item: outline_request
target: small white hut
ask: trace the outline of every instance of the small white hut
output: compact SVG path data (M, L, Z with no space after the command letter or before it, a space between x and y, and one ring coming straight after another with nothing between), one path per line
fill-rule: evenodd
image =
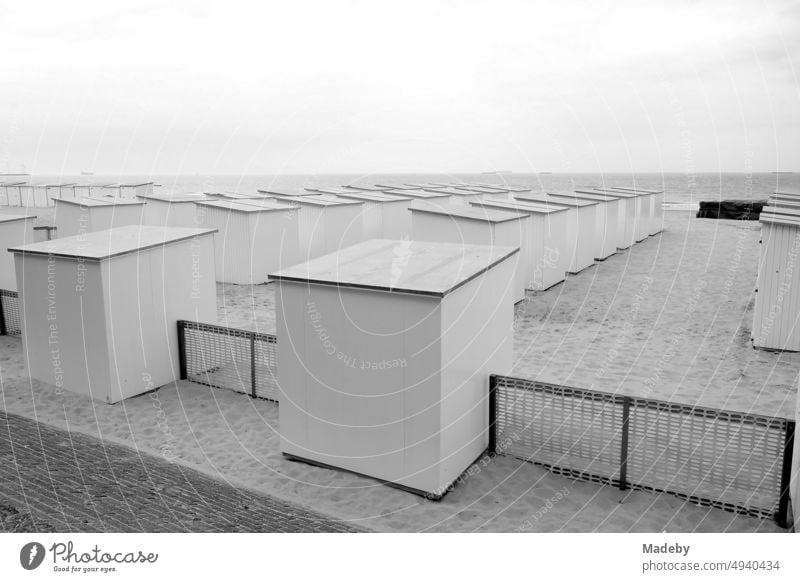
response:
M489 373L507 373L511 370L513 309L512 294L513 266L510 260L517 248L406 241L370 240L274 274L277 320L281 450L289 458L363 474L412 492L434 498L441 498L461 473L487 449L489 434Z
M752 332L752 339L754 347L773 350L800 351L800 213L797 209L767 205L763 209L759 218L762 226L760 256Z
M531 257L530 259L529 231L530 215L473 206L444 208L428 205L422 205L411 209L412 225L412 240L419 241L442 242L491 246L516 247L521 251L511 259L514 263L515 279L507 283L514 286L514 302L518 303L525 298L525 291L529 284Z
M237 284L260 284L266 282L269 273L296 264L299 257L299 242L297 208L272 201L260 201L256 204L247 204L251 201L220 200L197 203L198 215L202 217L202 226L218 230L214 236L216 281Z
M16 291L17 287L13 255L5 251L9 248L30 243L34 241L33 223L37 216L10 214L0 214L0 290Z
M145 226L128 226L89 234L84 237L68 237L12 248L19 285L24 355L31 378L108 403L114 403L175 381L179 378L178 320L185 319L215 323L217 310L212 230Z
M101 198L65 198L55 199L55 209L54 214L57 237L68 237L102 230L119 228L125 226L142 224L144 219L145 204L144 200L126 200L109 197Z

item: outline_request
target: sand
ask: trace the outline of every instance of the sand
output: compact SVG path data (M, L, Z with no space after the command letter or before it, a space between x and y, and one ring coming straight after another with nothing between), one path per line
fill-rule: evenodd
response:
M277 405L184 381L110 407L70 393L58 394L54 387L31 381L24 375L20 339L1 337L0 342L0 405L5 410L165 456L231 482L285 498L377 531L671 531L782 531L773 522L695 506L668 495L630 492L556 476L539 467L507 457L483 458L443 501L435 503L344 472L321 469L283 459L279 451ZM546 292L535 294L519 309L515 342L515 374L541 380L793 417L794 381L800 362L799 354L778 354L752 350L748 343L758 246L758 225L695 220L687 212L668 212L666 232L613 257ZM220 324L274 332L272 286L219 286Z

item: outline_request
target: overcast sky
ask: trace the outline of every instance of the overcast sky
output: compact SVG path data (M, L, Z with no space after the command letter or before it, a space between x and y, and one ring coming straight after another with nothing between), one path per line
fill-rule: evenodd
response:
M591 1L587 2L443 1L268 1L260 8L233 0L222 2L45 2L0 0L0 172L26 169L37 174L68 174L83 171L112 174L200 173L204 174L458 171L668 172L800 170L800 3L754 0L694 2Z

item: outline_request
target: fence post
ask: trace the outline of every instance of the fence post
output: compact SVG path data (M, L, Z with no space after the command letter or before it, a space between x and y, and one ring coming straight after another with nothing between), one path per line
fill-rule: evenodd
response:
M255 333L251 333L250 337L251 343L251 397L255 399L257 395L256 390L256 363L255 340Z
M783 453L783 463L781 477L779 504L776 521L781 528L788 528L788 512L790 497L791 476L792 468L795 425L795 421L787 421ZM796 508L794 513L800 513L800 508Z
M6 335L7 333L5 318L4 307L4 303L3 299L4 295L0 289L0 335Z
M619 489L624 491L628 488L627 477L627 470L629 447L629 433L630 411L630 398L627 396L623 396L622 427L620 459Z
M188 378L185 342L185 320L178 320L177 324L178 330L178 341L179 363L179 374L180 380L185 380Z
M496 435L497 429L496 416L497 418L496 400L497 376L493 374L490 374L489 379L489 428L488 451L490 455L496 454Z

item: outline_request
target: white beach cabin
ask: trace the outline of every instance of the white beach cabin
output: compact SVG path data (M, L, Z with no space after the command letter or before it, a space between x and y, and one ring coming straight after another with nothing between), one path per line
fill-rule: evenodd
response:
M432 192L422 189L410 189L406 190L388 190L383 193L390 196L407 197L412 199L411 208L421 204L432 204L442 206L449 206L451 197L448 193Z
M196 203L215 199L200 193L186 193L184 194L140 194L136 198L147 203L144 210L144 224L155 226L180 227L194 228L201 224L196 211Z
M214 274L213 230L133 226L88 233L85 237L67 237L13 248L20 295L24 358L31 378L108 403L114 403L177 380L179 376L177 320L185 319L216 323L216 288Z
M154 182L144 182L142 183L125 183L111 184L103 186L101 191L103 195L110 196L117 198L134 199L140 195L152 195L154 192ZM97 191L92 192L96 194Z
M380 192L361 190L351 190L335 195L342 199L359 201L363 203L363 209L362 214L365 239L376 238L401 239L409 236L411 232L411 218L409 209L415 198L390 195Z
M34 239L33 225L36 216L30 215L0 214L0 290L16 291L17 287L13 254L6 252L8 248L32 243Z
M509 190L498 188L492 188L470 185L463 185L461 186L456 186L456 189L463 190L480 195L481 199L494 200L511 200L511 193Z
M573 274L578 273L595 264L594 258L597 250L601 245L600 237L597 231L597 208L600 202L583 200L575 198L566 198L550 196L545 194L526 194L516 196L515 199L524 202L549 205L554 205L566 208L570 210L568 219L573 223L571 231L575 238L575 251L572 255L568 272Z
M0 206L14 206L18 207L22 206L22 189L26 184L26 182L13 180L0 183Z
M293 190L271 189L273 188L264 190L260 189L257 192L262 195L269 197L279 202L285 202L291 204L295 204L296 199L300 197L314 197L319 196L319 193L303 189Z
M622 231L621 242L616 246L620 250L627 249L637 242L637 229L641 229L639 225L640 221L638 213L642 208L640 197L635 194L624 192L616 192L605 189L587 188L576 188L575 193L579 195L584 194L610 196L617 198L621 201L622 209L620 216L620 223Z
M514 263L515 279L507 283L514 286L514 304L525 299L525 291L529 284L531 257L530 259L529 231L530 215L473 206L445 209L434 206L420 206L411 209L412 229L411 240L418 241L443 242L520 248L520 252L510 259Z
M124 200L109 197L101 198L65 198L55 199L55 207L54 214L57 237L66 237L125 226L142 224L144 219L145 201L133 199Z
M259 192L247 194L235 192L229 192L226 191L222 192L203 192L206 196L222 200L236 201L259 200L274 200L274 197Z
M761 229L760 260L756 288L752 334L753 345L757 348L786 351L800 351L800 267L800 211L792 208L769 206L763 208L760 217Z
M528 256L527 288L534 290L545 290L565 280L571 256L574 252L575 242L572 223L568 219L569 209L565 207L550 206L513 201L486 200L472 203L472 207L522 213L531 216L527 225L529 237L527 243L528 249L522 254Z
M362 203L354 200L336 199L323 195L317 194L313 196L298 196L290 201L283 200L284 205L291 203L298 206L299 252L298 261L306 261L327 254L363 241L364 237L363 232Z
M659 190L625 187L612 187L613 191L629 192L637 194L643 194L648 196L650 205L650 221L648 231L651 237L663 231L664 190Z
M634 214L635 218L633 222L633 238L631 244L645 240L649 236L651 217L650 204L650 200L649 196L643 193L607 188L595 188L596 191L629 198L633 197Z
M298 208L267 200L260 204L249 204L245 201L219 200L197 203L197 211L203 227L217 229L214 239L216 280L220 282L249 285L267 282L269 273L296 264L299 258Z
M277 349L281 450L287 457L373 477L404 489L436 499L441 498L464 470L486 451L489 434L489 373L508 373L512 366L513 289L507 284L514 276L511 259L518 249L411 241L371 240L271 275L276 281Z
M624 219L624 208L621 199L603 194L581 194L569 191L548 191L547 194L554 199L579 200L597 202L596 213L596 238L599 244L595 248L594 259L603 260L618 252L618 245L623 244L624 230L620 224Z
M464 207L469 207L471 202L483 200L487 197L480 193L452 187L426 187L423 191L431 193L449 195L449 201L452 205Z

